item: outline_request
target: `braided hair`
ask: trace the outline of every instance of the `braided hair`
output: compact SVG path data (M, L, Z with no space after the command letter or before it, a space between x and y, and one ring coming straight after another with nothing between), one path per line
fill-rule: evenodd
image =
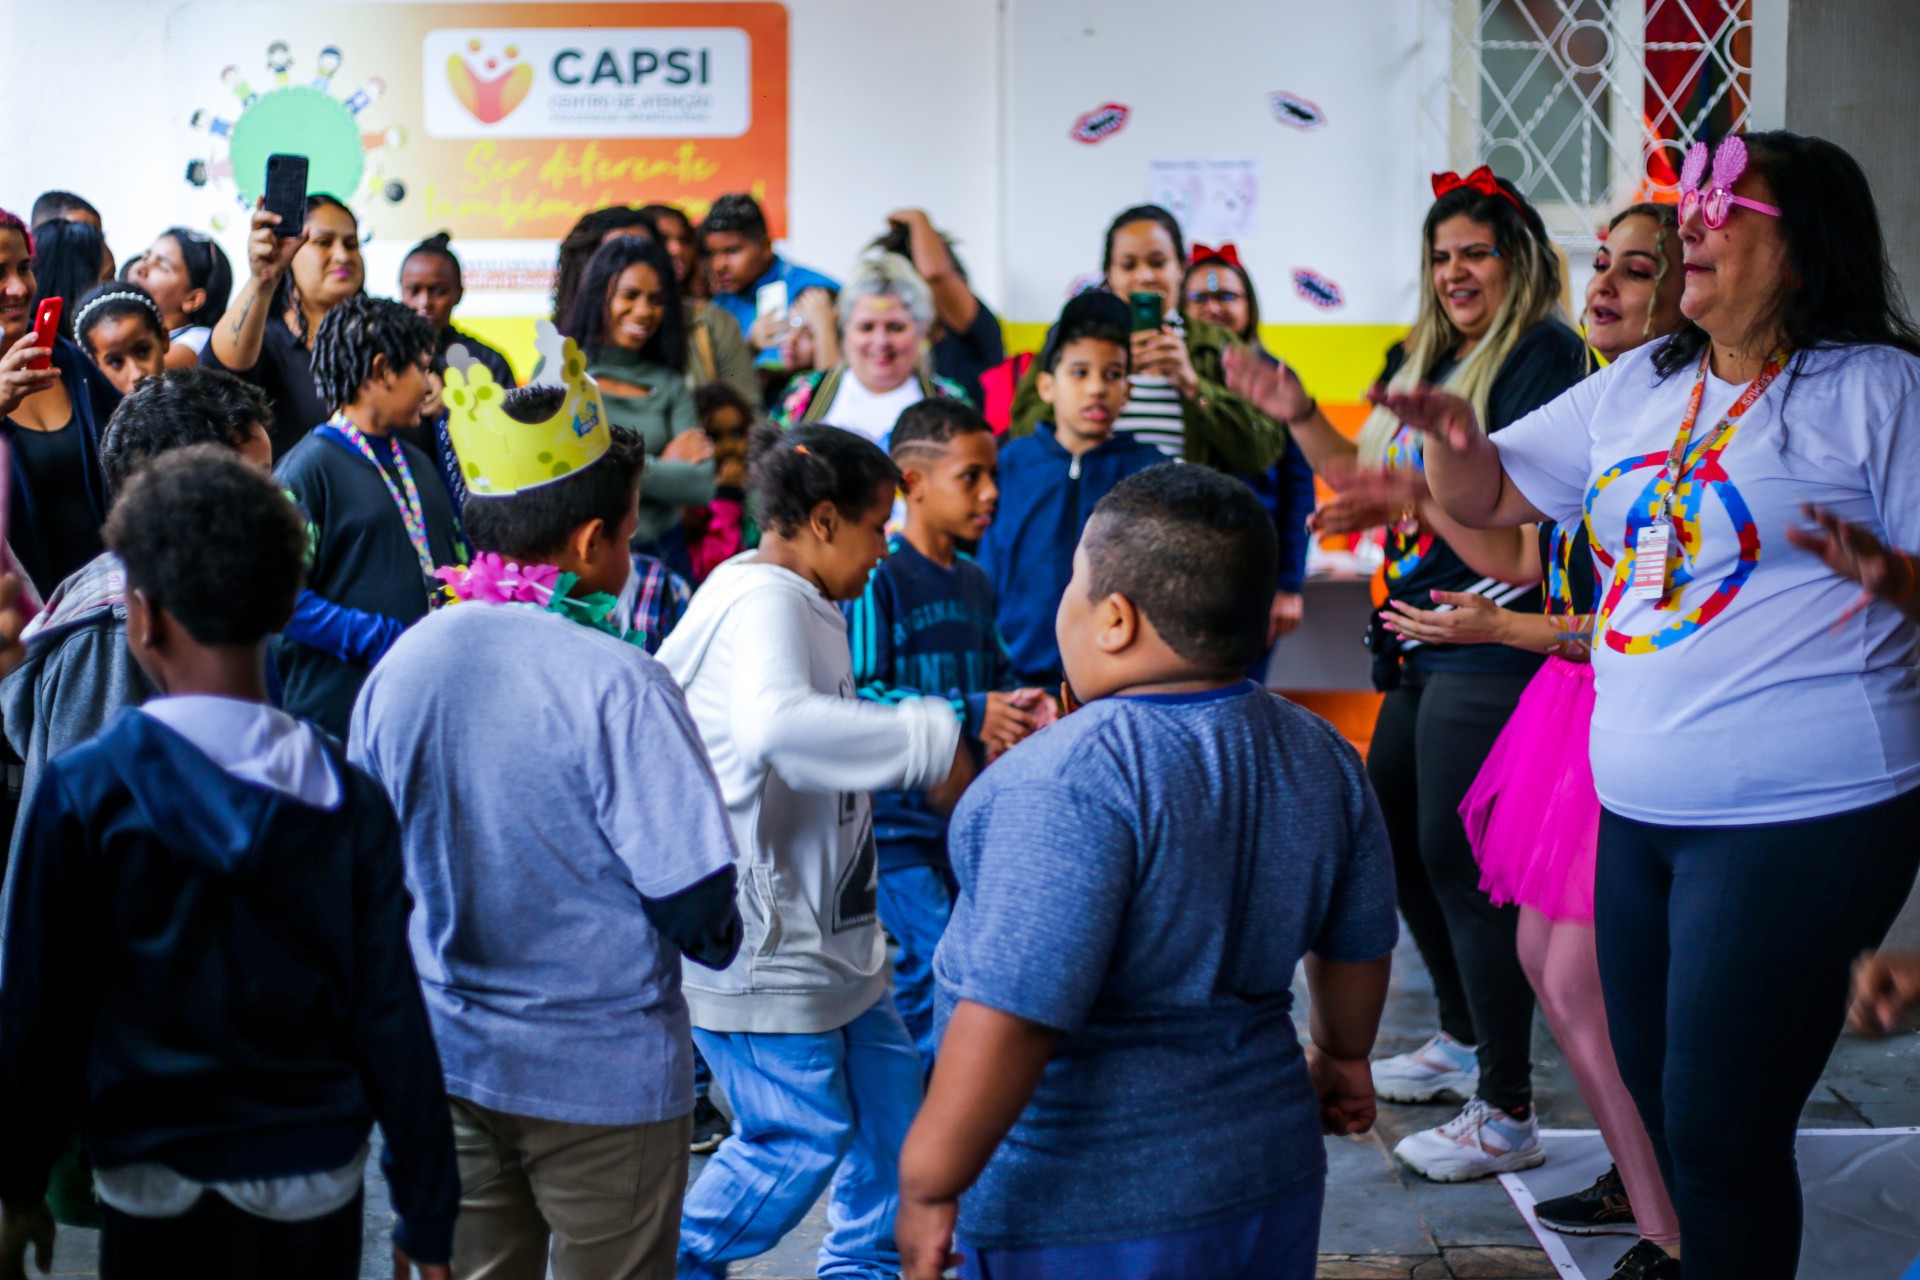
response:
M398 370L414 364L436 349L437 336L428 321L400 302L360 294L342 301L325 315L315 339L311 362L316 388L331 412L350 403L373 374L374 357L384 356L389 367Z

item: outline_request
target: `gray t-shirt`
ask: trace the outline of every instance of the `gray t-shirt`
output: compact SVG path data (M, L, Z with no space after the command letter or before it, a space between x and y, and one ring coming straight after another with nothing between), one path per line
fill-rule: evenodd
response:
M1319 1113L1290 1014L1292 975L1306 951L1340 962L1366 962L1391 952L1397 937L1391 860L1383 824L1359 757L1325 721L1249 683L1204 693L1096 700L988 768L955 811L948 842L961 893L935 963L942 1024L962 998L1063 1031L1037 1093L962 1204L959 1234L978 1246L1001 1248L1123 1240L1196 1228L1256 1209L1325 1172Z
M725 808L704 748L671 675L641 648L532 606L467 603L441 610L411 628L372 671L354 712L349 756L383 783L402 822L408 887L416 899L409 935L450 1094L511 1114L583 1124L626 1125L673 1119L693 1109L690 1025L680 983L680 952L653 928L640 901L679 893L734 863L734 848Z

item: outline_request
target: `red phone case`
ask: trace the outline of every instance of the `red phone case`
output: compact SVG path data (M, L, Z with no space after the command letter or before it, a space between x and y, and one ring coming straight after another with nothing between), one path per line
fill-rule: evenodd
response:
M41 303L36 319L31 342L33 346L47 348L50 355L40 357L27 368L38 370L49 368L51 347L58 332L63 306L62 298L55 296L46 299Z

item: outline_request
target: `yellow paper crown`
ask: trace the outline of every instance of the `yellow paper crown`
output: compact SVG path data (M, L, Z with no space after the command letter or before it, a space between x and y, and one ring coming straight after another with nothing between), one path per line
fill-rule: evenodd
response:
M572 339L562 339L550 321L538 323L536 344L543 360L532 386L562 386L567 393L558 410L543 423L523 423L509 416L503 407L506 391L493 382L491 372L457 344L449 348L444 397L449 435L470 493L480 496L506 496L557 481L593 464L609 450L611 439L600 391L586 371L586 359Z

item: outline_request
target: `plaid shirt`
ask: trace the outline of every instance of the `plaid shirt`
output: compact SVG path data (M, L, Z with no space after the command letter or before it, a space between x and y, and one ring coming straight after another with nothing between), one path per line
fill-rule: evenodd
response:
M644 647L649 654L656 653L664 640L685 613L692 595L692 586L685 578L669 569L665 563L651 556L636 552L632 556L634 578L638 584L631 627L644 635Z

